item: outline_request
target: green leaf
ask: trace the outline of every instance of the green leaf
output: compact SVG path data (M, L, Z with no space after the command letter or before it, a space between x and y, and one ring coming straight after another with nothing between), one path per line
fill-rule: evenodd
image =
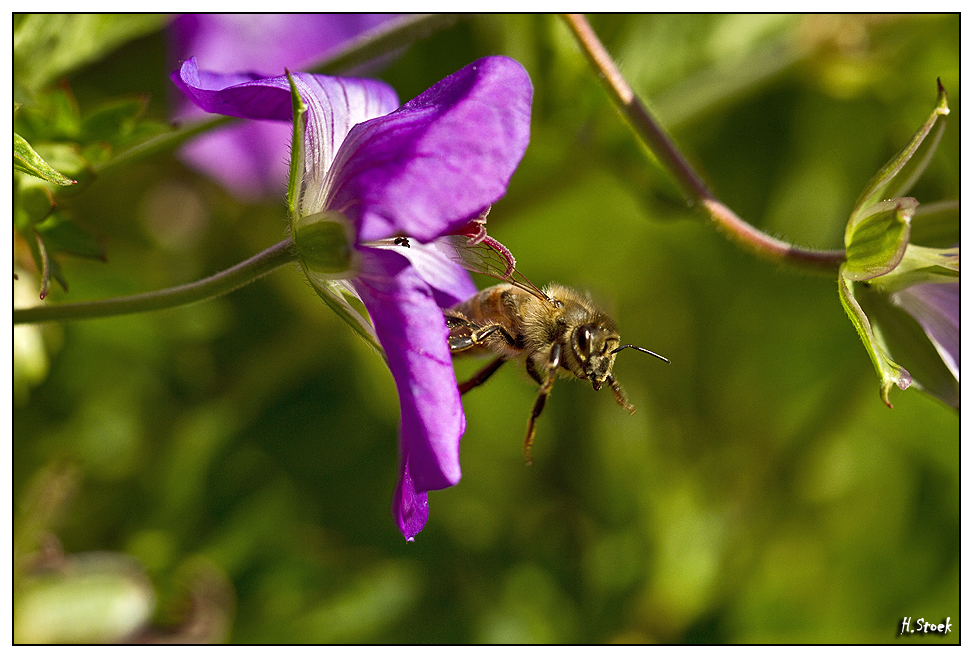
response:
M22 106L15 112L15 129L23 135L27 135L33 140L61 141L65 140L77 141L80 132L81 122L80 110L76 100L69 87L62 85L35 95L29 103Z
M902 196L907 193L925 169L934 154L945 128L945 116L949 113L946 92L937 79L938 93L937 104L930 116L914 135L906 147L890 160L867 184L855 204L852 219L881 200Z
M127 42L160 29L168 22L169 16L157 14L31 14L16 17L14 24L14 78L17 84L30 89L38 89L81 66L97 60Z
M15 170L20 171L55 184L63 186L75 185L77 181L70 179L49 165L31 146L26 140L14 132L14 164Z
M133 131L139 119L144 113L148 105L148 98L145 94L134 98L115 98L102 103L83 119L80 132L79 141L85 142L98 141L107 141L114 144Z
M100 105L83 119L79 132L79 140L82 144L82 153L86 160L94 165L108 163L117 150L142 142L149 138L171 130L167 125L142 118L148 105L148 96L138 96L112 99Z
M881 202L874 205L865 212L852 217L847 226L845 239L847 260L842 268L845 276L852 280L867 280L887 273L893 269L903 257L910 238L910 220L919 204L913 198L900 198Z
M136 163L142 162L159 154L172 151L189 139L195 136L237 120L236 118L227 116L215 116L174 130L156 123L141 124L140 129L147 125L151 126L151 134L139 133L138 142L115 155L108 161L99 162L94 168L95 173L102 179L118 171L124 171Z
M82 229L75 223L55 213L36 227L38 231L42 236L50 252L64 252L78 256L106 261L106 255L101 243L93 236Z
M907 370L893 361L879 335L876 334L867 316L856 299L853 289L854 284L853 280L844 275L844 264L839 279L839 292L842 305L857 331L881 380L880 395L883 401L888 407L892 407L889 397L889 392L894 384L904 391L912 384L912 377Z
M109 99L98 104L83 118L74 98L68 89L59 87L49 92L41 94L29 105L21 107L15 116L15 128L20 134L28 136L36 143L44 140L44 150L39 149L44 156L56 143L62 150L73 149L76 160L81 157L81 165L74 165L77 171L86 170L103 176L112 169L124 170L133 163L175 148L188 138L231 119L227 117L218 117L213 121L205 121L180 130L174 130L168 124L144 118L148 101L146 96L127 96Z
M76 144L69 142L53 142L43 144L37 143L37 149L52 166L81 180L84 175L91 170L90 164L80 153Z
M82 257L106 260L105 252L99 241L61 214L55 212L56 204L49 188L43 183L32 178L21 178L14 183L14 227L27 243L40 276L40 298L44 299L48 295L52 279L58 281L65 291L69 288L59 263L54 256L55 252L70 253Z
M56 206L50 187L38 179L32 178L19 177L14 186L14 228L24 234L33 230L35 225L43 221L52 213Z

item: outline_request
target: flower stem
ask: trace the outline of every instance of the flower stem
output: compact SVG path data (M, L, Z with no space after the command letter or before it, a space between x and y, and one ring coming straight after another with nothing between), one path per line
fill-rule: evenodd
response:
M224 271L196 282L162 290L111 299L14 309L14 324L33 323L88 319L172 308L210 299L233 291L254 281L297 258L290 238Z
M702 208L712 223L731 240L762 258L776 263L803 267L828 275L834 275L845 258L844 250L822 251L799 248L764 233L742 219L716 197L678 149L670 138L629 86L584 16L579 14L565 14L564 19L581 46L586 57L602 79L612 99L637 135L660 161L662 165L673 177L691 204Z

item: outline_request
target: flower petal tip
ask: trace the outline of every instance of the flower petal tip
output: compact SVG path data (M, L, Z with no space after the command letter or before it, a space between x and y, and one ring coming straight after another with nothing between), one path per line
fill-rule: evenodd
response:
M401 475L393 499L391 514L407 542L413 542L414 538L424 527L428 519L428 495L424 492L416 492L413 481L409 473L408 460L404 459Z

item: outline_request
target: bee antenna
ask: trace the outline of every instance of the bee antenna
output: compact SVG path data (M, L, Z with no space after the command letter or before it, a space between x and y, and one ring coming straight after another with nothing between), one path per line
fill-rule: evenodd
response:
M622 345L615 349L609 353L614 354L626 348L630 348L635 349L641 352L654 356L659 359L667 363L671 363L669 359L661 355L644 348L631 344L625 344L627 345Z

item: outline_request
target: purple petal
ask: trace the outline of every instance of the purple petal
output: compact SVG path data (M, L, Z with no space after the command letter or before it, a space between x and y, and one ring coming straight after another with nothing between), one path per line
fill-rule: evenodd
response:
M891 295L892 302L907 311L922 327L954 377L959 380L959 282L949 282L945 283L931 282L911 286Z
M377 249L390 249L406 257L421 279L427 283L432 290L436 304L442 309L451 307L473 296L478 290L467 270L445 256L435 244L426 245L412 239L410 248L373 245Z
M215 129L192 140L180 149L180 155L188 166L218 181L236 197L249 201L255 201L275 195L281 197L286 189L288 172L289 148L292 130L291 125L281 122L251 122L246 124L227 126Z
M175 18L169 26L170 58L174 68L184 59L194 55L211 72L230 73L241 71L259 72L238 82L279 74L287 68L293 71L315 64L363 33L399 16L394 14L184 14ZM218 181L237 196L249 200L281 196L286 188L290 133L279 128L250 123L221 128L196 138L179 151L180 158L191 167ZM174 117L181 122L206 114L185 95L177 94L174 99ZM276 143L270 137L271 133L284 134ZM254 149L240 150L249 143L255 145Z
M397 16L388 14L185 14L176 18L169 27L171 51L177 61L193 56L206 63L208 69L216 72L257 71L267 76L277 74L285 68L296 70L315 63L360 34Z
M426 242L458 228L501 197L528 145L532 89L528 74L518 62L505 57L489 57L477 61L441 81L393 113L355 127L341 146L335 162L335 177L329 191L326 207L344 212L357 221L360 241L373 241L401 234Z
M297 73L292 75L308 109L306 132L306 168L305 186L318 196L309 200L318 207L304 210L306 215L323 210L323 179L333 159L335 150L355 124L386 114L397 108L398 100L393 89L381 81ZM199 70L195 58L190 58L172 76L174 82L200 107L208 112L244 118L283 121L292 121L290 89L286 75L270 78L256 78L248 74L221 74ZM286 161L275 163L286 171Z
M192 57L181 64L180 68L171 75L172 80L190 99L206 112L251 119L290 121L292 116L287 77L261 78L257 74L241 73L216 73L198 68L196 58Z
M398 486L393 510L417 509L416 495L454 485L460 480L459 447L460 439L465 429L465 421L447 342L448 332L440 309L429 286L402 255L392 250L363 247L361 251L363 259L361 274L354 280L354 285L370 314L379 340L384 348L397 389L400 403L400 454L403 480Z
M426 493L416 493L409 471L408 460L403 457L400 469L400 477L392 500L392 515L401 532L409 542L413 541L415 536L422 530L428 519L428 497Z

